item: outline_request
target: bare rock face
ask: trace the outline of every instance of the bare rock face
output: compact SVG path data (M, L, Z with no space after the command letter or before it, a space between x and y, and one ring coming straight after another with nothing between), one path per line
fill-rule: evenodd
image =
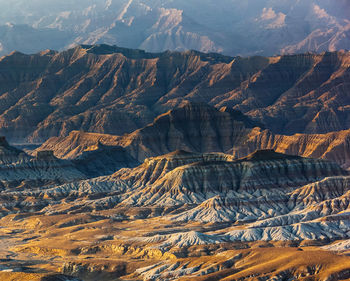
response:
M142 162L146 158L165 154L178 150L183 150L201 153L206 152L225 152L240 144L246 137L253 127L259 124L242 115L237 112L231 111L220 111L205 104L188 102L184 102L182 105L159 116L150 124L132 133L121 136L116 136L75 131L71 132L67 137L55 137L46 141L37 151L52 149L57 157L64 158L74 158L80 156L84 151L94 150L98 145L119 146L123 147L130 156Z
M70 161L58 159L54 156L53 151L39 151L36 157L32 157L24 152L9 145L4 137L0 137L0 185L1 189L12 188L17 187L17 189L53 184L61 184L63 183L86 178L86 175L79 171Z
M72 131L67 137L53 137L46 141L37 151L44 150L53 150L55 155L60 158L74 159L86 151L94 151L100 146L123 148L125 156L131 160L130 165L125 162L125 167L135 167L133 158L140 162L148 157L152 157L180 149L199 153L218 152L228 153L237 159L247 156L257 150L273 149L277 152L305 157L323 159L335 162L347 169L350 165L349 144L350 135L348 130L323 134L296 134L291 136L274 134L270 130L258 128L260 124L252 121L248 118L224 107L219 111L204 104L186 103L158 117L149 125L132 133L121 136L116 136L104 134L88 133L80 131ZM122 167L119 163L115 168Z
M258 151L248 157L239 160L225 159L218 157L214 154L206 156L199 160L192 158L192 163L183 163L180 167L173 166L172 170L151 171L147 169L154 166L153 162L148 160L145 163L147 172L143 172L141 177L136 174L131 173L131 178L125 178L124 172L122 172L124 182L126 179L132 186L143 187L139 192L135 192L133 196L126 201L138 204L162 204L162 199L165 205L172 200L181 202L181 197L187 203L198 203L205 198L220 194L224 195L236 192L245 192L252 193L264 190L283 189L294 188L321 179L326 176L343 175L347 174L336 165L321 160L305 159L276 153L270 150L266 151ZM156 165L158 168L160 163L165 163L161 166L169 167L167 161L164 162L159 159ZM174 157L175 162L178 157ZM118 173L113 176L117 177Z
M120 169L125 168L133 168L141 164L134 158L123 148L119 146L106 146L99 143L97 147L93 147L93 150L84 151L80 156L75 158L72 162L74 163L77 168L90 177L94 177L108 175L112 174ZM40 151L37 152L40 153Z
M168 214L167 219L171 221L193 221L219 223L230 222L251 223L246 230L228 231L225 237L217 238L231 240L287 239L291 234L292 224L300 223L309 224L311 220L321 216L327 218L348 208L348 173L337 165L327 161L287 155L268 150L257 151L247 157L236 160L230 155L214 153L200 154L180 150L169 154L146 159L139 167L121 169L112 175L79 181L76 180L62 185L48 186L44 188L24 189L20 194L8 192L3 194L4 198L18 197L13 203L3 203L9 211L15 206L19 206L26 211L28 207L46 214L64 214L72 211L77 212L104 210L115 208L153 208L161 210L177 210L175 214ZM268 227L275 227L277 232L283 231L280 237L271 233ZM300 232L294 232L294 239L307 237ZM23 199L29 196L33 199L30 205ZM335 237L336 230L332 229L328 237ZM158 215L144 213L143 217ZM254 234L252 228L261 229ZM267 238L261 238L266 231ZM65 204L59 203L65 198Z
M349 182L350 178L348 177L328 177L320 181L306 185L294 191L290 195L290 201L294 201L297 204L302 207L315 205L318 203L340 197L348 192L350 188ZM330 211L333 208L329 208ZM334 211L337 211L336 207Z
M177 151L167 155L146 159L144 163L136 168L122 169L110 176L55 187L43 192L47 198L54 196L68 196L70 192L82 194L104 194L109 192L107 198L97 200L94 204L100 208L109 208L110 204L119 204L129 206L175 206L187 204L199 204L215 196L222 196L235 199L229 199L236 201L240 206L239 200L249 195L257 198L255 203L247 202L243 205L256 207L259 201L270 204L275 200L288 208L286 193L306 184L315 182L329 176L348 175L345 171L335 164L320 160L308 159L280 154L269 151L259 151L246 158L235 160L229 155L221 154L195 154L183 151ZM75 206L84 206L84 201L78 200Z
M244 113L270 128L274 133L324 133L348 128L347 98L349 69L349 53L344 51L317 55L305 54L267 58L261 57L237 58L214 54L205 54L193 51L180 52L166 52L156 54L104 45L94 46L83 45L60 53L48 51L33 55L26 55L16 52L0 59L0 133L7 136L10 141L21 142L25 141L40 142L54 136L66 136L73 130L78 130L119 135L130 133L151 123L157 116L182 104L184 100L207 103L228 112L233 108Z
M43 160L54 159L54 154L52 150L45 150L41 151L38 151L36 157L37 160Z
M140 162L148 157L152 157L180 149L199 153L220 152L231 154L236 159L244 157L258 150L274 149L276 152L336 162L344 168L348 168L350 164L349 143L350 135L348 130L323 134L295 134L290 136L275 134L267 129L261 129L260 124L252 121L247 117L227 108L223 108L219 111L204 104L186 102L178 107L158 117L147 126L132 133L121 136L116 136L104 134L88 133L80 131L72 131L67 137L53 137L46 141L37 151L44 150L53 150L56 156L61 158L74 159L86 151L94 151L100 145L123 147L126 154ZM135 164L127 165L124 167L131 167Z
M48 140L40 147L35 151L37 152L45 150L52 150L55 156L61 158L72 159L76 158L80 156L85 152L89 152L95 151L101 148L101 146L114 146L118 144L119 136L115 136L106 134L91 133L87 133L82 131L71 131L67 137L53 137Z
M127 181L131 186L144 187L154 184L164 177L168 179L176 181L181 179L175 177L176 175L171 175L167 176L168 174L181 169L181 167L186 167L194 163L199 163L214 162L212 163L230 161L231 157L230 155L210 153L206 154L199 154L187 152L182 150L180 150L164 155L145 159L144 163L137 167L131 170L123 170L116 172L113 176L114 179L120 178Z
M177 108L157 117L151 124L123 138L123 143L134 157L141 161L146 158L151 156L162 155L180 149L199 153L208 152L226 152L234 146L242 142L246 135L253 127L259 125L245 117L243 119L239 118L232 112L219 111L211 107L204 104L198 104L189 102L185 102L184 104Z
M98 142L97 147L83 153L72 162L83 161L75 167L70 161L56 159L50 151L39 152L38 157L22 162L0 167L1 180L8 181L10 175L20 178L24 173L27 178L35 176L52 181L36 185L32 183L3 187L0 194L0 218L7 251L8 241L15 244L10 251L20 254L21 260L32 261L33 253L40 257L50 257L61 267L61 273L94 280L96 276L109 280L128 275L128 279L145 279L164 280L190 276L197 277L210 274L218 280L231 269L234 279L241 278L237 269L244 262L250 271L252 258L254 265L264 263L262 272L259 277L271 272L273 267L266 269L265 265L271 264L271 259L287 253L282 259L276 261L277 268L283 267L283 274L278 272L278 279L292 276L305 277L305 261L310 261L310 276L314 275L312 268L335 261L332 276L342 276L343 268L338 267L349 260L345 255L333 253L329 251L348 251L350 193L349 186L350 174L332 162L277 153L270 149L257 151L241 159L222 153L194 153L183 150L178 150L165 155L148 158L140 166L120 169L112 175L80 180L66 177L86 165L85 170L99 166L98 157L112 162L114 157L121 163L126 159L125 148L103 145ZM14 258L2 260L1 268L11 270L16 262L16 256L10 256ZM58 178L67 180L62 184L51 177L53 170ZM134 260L137 264L128 271L126 264ZM296 267L300 268L296 276Z
M235 147L229 152L236 158L243 157L253 152L257 149L273 149L278 152L293 155L297 155L305 157L324 159L338 163L344 168L349 168L350 164L350 156L349 152L350 140L350 134L349 130L342 131L323 134L296 134L291 136L274 134L268 130L263 130L256 128L248 134L246 139L239 145Z
M0 165L7 165L20 160L29 160L31 156L26 155L24 152L9 145L6 139L6 137L2 136L0 138Z

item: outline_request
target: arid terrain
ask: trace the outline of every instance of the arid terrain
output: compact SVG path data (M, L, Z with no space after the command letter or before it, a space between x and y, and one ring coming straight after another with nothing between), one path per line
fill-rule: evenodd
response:
M347 255L350 250L349 234L350 174L335 163L319 159L305 158L278 153L271 150L259 150L243 158L235 159L233 155L218 153L197 153L178 150L164 155L147 158L140 164L133 158L132 163L125 157L118 161L118 155L126 150L116 150L100 142L113 142L117 139L111 135L84 134L84 141L94 143L97 139L98 147L90 146L77 157L70 155L71 160L59 160L49 150L39 151L34 157L12 147L3 139L1 145L1 167L0 174L2 186L0 198L1 209L0 278L7 280L191 280L284 280L344 280L349 278L350 260ZM108 170L104 169L108 164L126 166L126 162L135 168L122 168L110 175ZM106 175L95 178L89 174L93 168ZM107 154L115 162L99 164L97 160L104 162Z
M83 281L154 280L350 280L350 98L350 52L344 51L263 57L233 57L196 51L152 53L106 45L82 45L61 52L46 50L31 56L16 51L0 59L0 135L0 182L0 280Z
M274 133L291 135L297 133L320 134L349 129L349 123L350 53L346 51L281 56L275 57L230 57L217 54L206 54L195 51L152 53L103 45L92 46L84 45L62 52L46 51L33 55L27 55L15 52L0 59L0 134L5 135L13 144L26 142L41 143L54 136L66 136L73 130L120 135L132 133L157 120L162 121L159 115L182 106L187 102L207 104L219 110L238 114L242 113L254 121L260 123L253 126L265 127Z

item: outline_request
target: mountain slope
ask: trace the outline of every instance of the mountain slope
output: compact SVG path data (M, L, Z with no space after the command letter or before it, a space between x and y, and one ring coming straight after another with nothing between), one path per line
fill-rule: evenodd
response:
M186 204L199 204L216 196L231 198L234 208L244 207L245 216L239 215L238 217L248 219L247 209L255 209L260 203L262 212L260 216L270 216L271 212L266 212L264 205L276 204L279 213L288 211L288 207L280 207L287 203L289 198L284 195L288 191L292 191L306 184L315 182L327 176L335 176L348 175L345 171L335 164L324 161L280 154L270 151L258 151L246 158L235 160L230 155L220 154L198 154L180 151L161 156L146 159L143 164L135 168L121 169L113 175L51 188L40 193L44 192L46 198L61 196L67 196L71 192L79 191L80 197L72 206L81 208L85 204L82 195L92 193L104 195L93 202L88 200L88 204L95 204L109 208L110 204L119 204L129 206L180 206ZM258 211L253 211L254 217L258 216ZM31 196L36 194L31 192Z
M62 158L73 158L78 156L86 150L93 150L98 143L111 146L121 146L133 157L141 161L148 157L161 155L178 150L184 150L196 152L225 152L231 149L232 147L241 143L246 139L246 135L256 126L260 124L251 120L239 112L226 110L219 111L212 107L205 104L185 102L179 106L159 116L150 124L130 134L126 134L122 136L116 136L75 131L71 132L67 137L55 137L48 140L40 147L36 150L53 150L56 156Z
M253 152L258 149L273 149L277 152L314 158L325 159L336 162L344 168L349 168L350 163L349 160L349 130L342 131L323 134L297 134L290 136L273 134L270 130L263 130L256 128L248 135L245 141L243 141L241 145L233 148L230 152L237 158L243 157Z
M179 107L157 118L149 125L130 134L120 136L72 131L67 137L52 137L36 150L53 150L57 157L62 158L74 159L86 151L93 152L103 145L120 150L119 146L122 146L126 154L141 161L148 157L160 155L179 149L198 152L221 152L232 154L235 159L244 157L257 150L266 149L273 149L277 152L306 157L324 159L338 163L345 169L349 167L349 130L322 134L296 134L291 136L274 134L269 130L261 128L259 123L253 122L240 113L223 108L218 111L203 104L185 103ZM125 162L125 168L129 165ZM130 158L130 163L134 162Z
M252 241L259 240L321 239L323 237L333 238L346 236L341 226L345 219L340 214L349 207L348 173L337 165L326 161L279 154L270 150L257 151L245 158L234 160L231 155L219 154L198 154L181 151L147 159L138 167L121 169L112 175L91 179L71 182L61 185L25 189L21 192L9 191L2 194L3 198L13 198L12 202L2 201L3 213L18 208L25 210L29 208L45 214L53 215L113 209L124 218L136 216L144 218L168 214L164 219L173 222L192 222L229 223L231 228L226 229L225 236L219 239ZM315 230L314 237L304 233L309 228ZM245 229L233 227L235 222L240 224L245 223ZM136 215L132 213L139 208L142 210ZM148 207L157 211L145 211ZM31 198L30 205L25 198Z
M72 162L54 157L52 151L44 151L38 152L36 157L32 157L24 152L9 145L3 136L0 140L0 186L1 190L11 189L22 190L24 189L71 182L87 178L86 174L80 172Z
M76 158L72 161L79 170L90 177L95 177L112 174L116 171L122 168L132 168L138 166L140 163L134 158L124 149L118 146L106 146L98 143L97 147L93 147L92 150L88 150L83 152L80 156Z
M101 277L105 280L114 280L116 276L132 280L146 279L169 280L176 278L251 278L252 274L263 279L298 277L345 279L348 275L347 250L349 235L350 180L349 173L334 163L320 160L282 154L269 150L257 151L244 158L236 160L232 155L217 153L192 153L180 150L164 155L148 158L138 167L121 169L112 175L82 180L75 179L60 185L56 181L49 185L25 185L15 188L4 188L0 195L1 233L4 243L0 243L0 255L12 257L0 260L0 268L14 274L20 271L26 279L32 271L47 275L53 271L78 277L82 280ZM125 149L102 145L103 135L84 135L85 142L97 140L97 149L83 152L75 161L96 161L95 156L102 154L109 161L115 155L119 163L124 161ZM47 151L39 153L35 161L48 162L48 158L63 163ZM23 152L11 148L3 142L3 159L8 155L13 156ZM13 162L11 172L19 177L23 172L22 166ZM50 170L47 166L37 174L43 177L49 174ZM9 169L0 171L0 177L8 175ZM33 254L42 261L33 265ZM33 174L39 168L33 164L31 170ZM105 141L110 141L112 136L106 136ZM60 168L56 166L55 171L59 174ZM336 254L332 251L344 251ZM74 172L71 165L69 171Z
M0 60L1 77L0 98L0 133L7 136L9 140L20 143L24 141L41 142L52 136L64 136L73 130L78 130L119 135L130 133L151 123L155 117L182 104L184 100L207 103L218 108L235 109L264 124L275 133L291 134L296 133L324 133L348 128L348 109L349 101L346 94L349 87L349 52L326 53L319 55L309 54L268 58L259 57L245 58L232 58L214 54L204 54L196 52L149 54L141 51L101 45L103 46L82 46L60 53L48 51L29 56L16 52Z

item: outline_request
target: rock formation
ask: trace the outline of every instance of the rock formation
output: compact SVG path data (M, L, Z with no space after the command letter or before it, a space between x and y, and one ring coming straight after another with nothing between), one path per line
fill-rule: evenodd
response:
M13 142L31 141L36 142L44 141L53 136L66 136L73 130L120 135L132 132L149 124L158 116L182 104L184 100L207 103L227 112L233 108L264 124L275 133L325 133L348 128L347 98L349 67L349 53L345 51L319 54L305 54L267 58L262 57L240 58L229 57L216 54L207 54L191 51L181 53L171 52L153 54L104 45L96 46L83 45L60 53L48 51L33 55L26 55L16 52L0 59L0 133L7 136Z
M75 158L72 162L76 165L77 168L90 177L94 177L112 174L120 169L125 168L132 168L138 166L140 163L127 152L124 148L117 146L106 146L98 143L97 147L93 147L92 150L88 150L83 152L80 156Z
M334 250L347 253L349 234L349 173L334 163L321 160L277 153L270 149L257 151L238 160L232 155L220 153L196 153L179 150L164 155L148 158L140 166L120 169L115 174L80 180L66 177L99 167L104 171L103 158L112 167L129 160L126 148L110 146L101 143L116 140L113 136L85 134L81 145L91 144L91 148L72 161L58 159L49 151L39 152L36 158L24 154L28 159L21 164L11 163L11 174L20 178L29 166L32 175L49 178L53 165L56 176L69 182L35 185L31 184L3 189L0 196L1 232L6 239L5 249L0 242L0 253L12 258L0 260L0 267L10 271L10 277L47 276L52 270L78 278L91 280L101 276L106 280L113 280L117 276L133 280L145 279L166 280L183 277L214 276L219 279L224 274L233 278L248 277L254 272L255 276L273 278L285 278L290 275L302 277L308 272L309 276L324 276L337 279L347 276L348 259L342 254L333 254ZM33 254L44 260L34 266L31 262ZM9 178L9 169L0 173L4 180ZM2 140L7 150L17 151ZM39 272L33 273L26 269L29 265ZM264 266L257 269L250 262ZM63 169L62 164L67 164L68 170ZM25 269L18 269L19 262ZM49 268L48 272L40 268Z
M341 131L323 134L296 134L291 136L274 134L269 130L263 130L256 128L248 134L246 139L239 145L227 152L231 154L236 158L244 157L258 149L273 149L277 152L314 158L325 159L338 163L344 168L349 168L350 166L349 152L350 138L350 131L348 130Z
M66 137L54 137L46 141L37 151L52 149L57 157L72 159L81 155L84 151L95 150L99 144L111 146L122 146L132 157L141 161L148 157L161 155L178 150L183 150L195 152L225 152L230 150L235 146L240 144L246 139L246 135L251 132L252 128L261 124L252 121L238 112L232 111L220 111L212 107L205 104L188 102L184 102L180 106L161 115L154 119L152 123L130 134L126 134L122 136L116 136L73 131Z
M59 184L87 178L86 174L79 171L74 164L69 161L59 159L54 156L52 151L39 151L36 157L32 157L24 152L13 147L8 144L5 137L0 137L0 187L2 190L10 188L17 188L17 190L38 187L46 185Z
M67 137L52 137L36 150L53 150L56 156L60 158L73 159L80 156L87 150L90 154L101 146L113 147L117 150L123 150L121 158L130 160L130 165L126 163L124 167L135 167L133 158L137 159L142 162L145 158L164 154L179 149L196 152L221 152L230 154L236 159L244 157L257 150L273 149L277 152L318 159L323 159L335 162L346 169L350 166L349 153L349 139L350 135L348 130L322 134L296 134L291 136L274 134L269 129L261 129L261 124L252 121L238 112L223 108L219 111L203 104L185 102L177 108L170 111L158 117L147 126L132 133L121 136L73 131ZM119 163L112 172L116 171L118 167L122 167Z
M147 206L170 207L188 204L202 204L198 208L208 208L217 211L215 206L226 205L234 214L228 218L230 222L243 218L247 220L254 218L268 217L275 213L281 214L290 210L294 205L288 203L289 198L285 192L292 192L299 187L319 181L328 176L338 176L347 175L347 172L335 164L324 161L280 154L270 150L258 151L245 158L234 160L232 156L223 154L196 154L180 151L161 156L146 159L144 163L136 168L122 169L112 175L94 179L66 184L46 189L32 190L28 193L24 192L21 196L47 197L47 206L52 198L64 198L68 195L73 201L68 205L81 208L87 204L83 200L83 195L94 194L100 199L89 202L90 207L107 208L115 204L138 206ZM178 219L183 218L195 220L195 215L179 215ZM270 204L276 204L276 210L267 212L270 208ZM251 217L247 215L248 209L255 215ZM190 211L197 214L203 212L195 209ZM206 220L213 222L216 215ZM341 190L338 195L344 194L345 190ZM257 210L261 210L261 214L257 216Z

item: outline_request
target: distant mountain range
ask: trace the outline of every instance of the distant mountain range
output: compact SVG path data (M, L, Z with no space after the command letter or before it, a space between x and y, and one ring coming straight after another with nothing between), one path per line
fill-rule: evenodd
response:
M133 132L153 122L157 116L183 105L188 101L213 106L222 111L231 111L239 117L240 111L259 127L269 129L276 134L312 133L317 134L349 129L350 116L349 114L350 102L348 95L350 88L350 52L329 52L317 55L310 54L290 55L274 57L252 57L248 58L230 57L217 54L206 54L194 51L180 52L149 53L138 50L120 48L106 45L83 45L61 52L45 51L35 55L25 55L16 51L0 59L0 134L5 136L12 142L42 142L53 136L66 136L73 130L120 135Z
M55 0L46 1L42 0L29 1L21 0L12 1L0 0L0 54L6 54L16 49L25 53L34 53L44 49L62 50L78 44L96 44L103 43L132 48L139 48L154 52L169 50L182 51L192 49L204 52L217 52L229 55L268 55L297 53L310 51L314 52L333 51L350 48L350 3L346 0L302 0L298 1L254 0L223 0L219 1L209 0L156 0L152 1L140 0L80 0L63 2Z

